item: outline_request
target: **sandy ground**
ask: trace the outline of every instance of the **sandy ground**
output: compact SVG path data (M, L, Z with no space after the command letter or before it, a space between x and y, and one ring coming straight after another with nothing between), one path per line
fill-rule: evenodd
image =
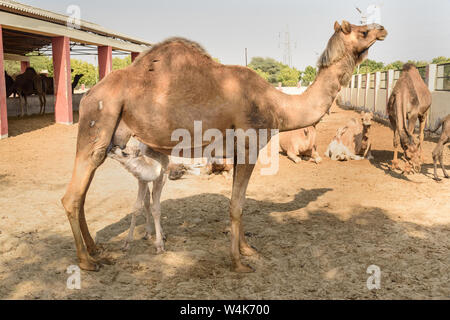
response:
M86 201L87 220L91 231L115 261L114 265L104 267L97 273L81 272L81 290L66 289L67 267L77 263L72 233L60 201L71 175L78 126L55 125L50 115L9 121L11 138L0 142L0 299L334 299L387 299L450 298L450 181L434 182L431 178L432 168L431 151L436 143L429 141L425 143L425 163L422 174L405 177L388 169L392 154L392 134L389 128L378 124L373 127L374 161L333 162L327 159L319 166L307 161L297 165L281 156L278 175L262 177L257 169L251 179L244 215L245 228L250 243L258 249L260 255L243 259L257 269L254 274L237 274L230 271L228 222L228 210L231 182L223 177L188 176L179 181L169 181L162 198L163 226L167 235L166 252L158 255L151 241L142 240L144 219L140 217L135 241L128 252L121 252L137 190L136 180L110 158L98 170ZM357 113L336 108L318 127L319 152L323 154L336 129ZM381 289L370 291L366 288L367 267L373 263L381 268ZM450 163L450 152L446 147L445 162Z

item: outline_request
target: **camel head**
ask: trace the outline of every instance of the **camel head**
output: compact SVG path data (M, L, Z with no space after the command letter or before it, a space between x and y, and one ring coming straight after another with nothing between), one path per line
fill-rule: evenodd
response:
M404 151L404 155L408 164L412 166L412 167L416 173L420 173L421 169L421 161L420 152L418 146L418 142L417 144L414 140L412 136L408 143L404 146L403 147Z
M373 115L371 112L366 112L362 111L361 114L361 119L362 123L365 128L370 128L372 123Z
M354 66L359 64L367 58L369 48L378 40L383 41L386 37L388 33L383 26L376 24L365 25L359 26L351 24L343 19L342 24L339 24L336 20L334 27L335 32L329 41L327 47L319 59L318 64L318 68L327 67L344 58L348 58L348 63L352 70L353 71Z

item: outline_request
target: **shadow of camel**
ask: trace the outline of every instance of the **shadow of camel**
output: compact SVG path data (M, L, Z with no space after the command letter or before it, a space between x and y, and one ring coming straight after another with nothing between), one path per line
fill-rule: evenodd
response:
M265 214L275 211L280 212L286 212L305 208L308 204L317 200L317 198L332 190L328 188L321 188L308 190L303 189L295 195L294 200L287 203L274 203L255 200L247 197L243 210L243 220L245 220L245 215L251 213L245 208L252 207L258 207L254 212ZM197 204L198 206L195 211L201 213L208 210L201 208L201 204L214 203L216 207L223 210L224 217L228 218L229 206L230 199L220 194L201 194L185 199L170 199L166 200L161 203L161 212L170 219L170 212L175 208L177 210L186 207L186 202L189 204ZM96 236L96 240L100 242L110 241L113 238L121 234L129 229L131 221L132 214L131 212L117 222L110 225L97 232ZM139 215L136 221L137 226L144 224L145 220L143 216ZM166 237L171 236L166 233Z
M44 115L33 115L22 118L13 117L8 119L8 127L9 125L8 133L9 137L15 137L20 135L26 133L41 129L55 124L55 114L46 114ZM73 111L73 124L77 124L79 116L77 111Z
M230 272L229 251L229 234L223 232L228 222L224 216L229 200L220 194L201 194L179 199L166 200L163 204L163 215L169 216L164 222L164 228L171 236L167 242L167 253L157 255L149 251L151 244L146 241L135 241L127 254L114 249L116 265L105 266L97 273L82 272L82 290L68 290L65 285L69 275L65 271L68 266L76 263L73 239L69 232L63 235L49 229L13 235L20 245L9 250L7 254L0 256L1 261L7 268L0 269L1 283L0 298L51 299L284 299L377 299L448 298L448 249L450 245L448 237L449 225L426 226L390 218L392 214L378 207L355 206L347 208L352 215L345 219L329 207L310 209L306 207L331 189L301 190L292 201L281 203L249 199L245 206L244 221L250 243L259 249L259 257L249 257L243 259L256 268L256 273L245 275ZM367 291L367 267L374 264L382 270L381 290ZM107 231L115 234L129 227L126 218L99 231L107 239ZM197 219L202 221L183 227L181 223ZM112 244L108 242L107 249L111 250Z
M390 165L392 161L394 152L386 150L371 150L374 159L369 162L377 168L381 170L386 174L394 178L410 182L414 182L407 177L407 176L397 171L391 169ZM398 157L401 159L402 153L399 153Z

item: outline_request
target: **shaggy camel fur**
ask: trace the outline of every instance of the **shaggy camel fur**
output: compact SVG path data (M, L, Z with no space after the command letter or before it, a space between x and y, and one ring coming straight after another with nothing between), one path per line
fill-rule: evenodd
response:
M202 135L206 130L214 129L225 137L227 129L255 130L258 138L261 129L276 129L286 131L304 128L318 123L327 111L343 85L347 85L355 67L365 59L369 48L378 40L384 40L388 32L380 25L358 26L343 21L342 25L335 22L334 33L318 63L319 70L315 81L302 95L291 96L277 90L255 72L248 68L240 66L225 66L215 61L197 44L186 39L174 38L156 45L150 50L142 54L128 67L111 73L90 90L81 101L76 155L72 179L62 200L74 236L80 268L87 270L98 270L102 261L97 258L99 251L89 232L85 217L84 204L87 191L96 170L104 161L110 145L122 147L126 145L130 134L156 151L168 154L181 142L172 140L172 133L180 128L194 138L194 121L202 121ZM231 227L231 249L232 269L238 272L253 272L252 268L242 263L240 254L251 255L257 252L247 243L241 219L247 186L254 168L254 163L237 163L237 154L231 147L221 150L223 156L234 160L232 192L230 205ZM251 159L249 139L233 139L234 150L245 151L246 159ZM195 157L196 151L206 148L211 142L195 143L195 139L190 139L192 154L185 153L184 157ZM119 134L115 129L122 124L128 129L129 134ZM258 143L257 149L263 148L268 142Z
M350 160L363 160L366 156L369 160L373 159L371 152L371 147L370 132L372 117L373 117L372 113L367 113L363 111L361 114L361 119L352 119L343 127L338 129L335 136L326 150L325 155L333 160L345 161Z
M394 147L394 155L392 165L392 169L399 169L398 160L398 152L399 142L403 149L406 162L403 172L407 174L416 172L420 172L422 158L422 146L424 138L424 130L429 109L431 105L432 101L431 93L421 77L417 69L414 65L408 63L403 66L402 73L395 86L388 102L387 110L394 135L393 143ZM414 129L418 118L420 125L419 132L419 142L414 135Z
M316 164L320 163L322 160L317 151L317 146L316 142L317 134L314 125L307 128L284 132L280 132L279 141L281 151L287 155L289 159L290 159L296 163L300 163L302 159L298 156L306 156L310 158L310 161L314 161Z
M164 251L164 237L161 225L160 216L160 198L163 187L167 179L169 160L169 156L154 151L144 144L132 138L123 151L119 147L114 147L108 154L109 157L118 161L128 171L136 177L139 186L137 199L135 203L128 235L123 248L128 249L130 244L134 238L134 231L136 224L136 218L139 213L144 211L146 219L146 230L145 239L151 238L150 212L153 216L156 236L155 245L158 253ZM153 204L150 209L150 194L148 186L149 182L153 182L152 193Z
M438 181L442 180L437 176L437 161L439 161L441 167L445 178L450 178L445 169L443 162L443 152L445 144L450 143L450 114L443 118L435 129L430 132L437 132L442 126L442 130L440 138L435 148L432 153L433 160L434 164L434 180Z
M24 73L17 76L13 86L14 90L16 90L19 95L20 103L20 110L18 110L18 115L24 117L24 106L26 110L26 114L28 114L28 109L27 96L34 94L38 95L40 103L40 114L45 114L45 108L46 104L45 87L43 81L33 68L28 67Z

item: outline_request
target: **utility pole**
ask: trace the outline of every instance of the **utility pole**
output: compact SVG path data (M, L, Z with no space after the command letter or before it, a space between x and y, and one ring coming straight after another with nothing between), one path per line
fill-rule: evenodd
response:
M289 29L289 25L287 25L286 30L284 33L283 50L283 63L289 66L290 67L292 67L292 52L290 34ZM279 48L281 48L281 33L279 33Z
M248 65L248 51L246 47L245 49L245 62L246 68Z

